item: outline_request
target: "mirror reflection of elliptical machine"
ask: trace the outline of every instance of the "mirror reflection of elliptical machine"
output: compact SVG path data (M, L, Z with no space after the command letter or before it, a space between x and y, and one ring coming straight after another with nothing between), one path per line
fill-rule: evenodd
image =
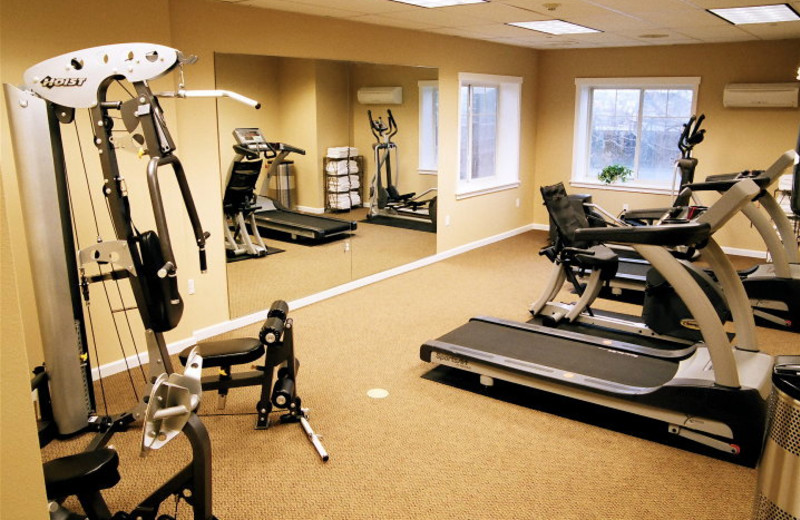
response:
M436 232L437 188L430 188L418 195L414 192L401 194L396 186L399 181L399 164L397 152L397 144L391 140L398 133L398 127L391 110L387 110L387 123L380 116L376 121L372 116L371 110L368 110L371 131L377 141L374 145L375 173L372 179L370 189L370 208L367 217L372 222L407 227L397 220L414 221L429 225L427 230ZM429 198L424 198L432 194Z

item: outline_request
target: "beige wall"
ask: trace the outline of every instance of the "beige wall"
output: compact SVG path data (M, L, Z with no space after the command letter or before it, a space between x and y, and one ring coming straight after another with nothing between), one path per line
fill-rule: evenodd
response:
M217 107L219 154L220 162L219 167L221 187L224 191L224 186L234 153L232 146L236 143L232 133L235 128L255 127L263 130L276 128L280 120L278 109L274 100L278 99L278 80L277 59L272 57L232 54L217 54L215 58L215 73L216 89L230 90L261 102L262 106L258 109L226 99L220 100Z
M441 102L440 177L440 211L452 215L454 225L439 232L438 244L440 251L529 223L533 206L527 201L519 211L497 211L491 220L481 215L499 203L512 208L514 198L532 187L533 154L523 153L523 189L457 202L453 197L457 164L457 72L463 71L521 76L525 78L523 140L532 142L536 53L530 50L456 38L257 9L195 0L146 0L137 4L137 14L130 13L130 5L116 0L86 0L64 3L39 0L3 0L0 45L2 52L1 81L19 84L24 70L37 62L74 50L117 42L144 41L169 45L200 57L198 64L186 68L187 89L214 89L214 53L250 54L440 67ZM227 302L218 296L226 291L225 261L222 235L220 170L228 163L219 144L216 100L190 99L174 103L164 102L169 127L178 143L178 154L186 169L204 227L211 232L208 274L200 275L190 225L178 203L167 208L186 309L180 326L166 336L168 342L190 337L190 332L228 319ZM16 294L3 290L3 302L22 317L22 327L16 329L25 340L12 343L22 360L27 349L30 365L41 361L41 353L25 238L22 230L16 173L11 155L7 118L3 104L2 113L1 165L5 214L8 220L8 244L3 242L4 258L13 257ZM136 208L145 229L150 229L149 205L139 183L145 168L142 162L120 153ZM12 463L12 470L41 482L39 460L25 455ZM84 146L91 175L98 173L92 145ZM282 140L303 146L301 134L293 138L289 131ZM194 279L197 293L190 297L186 292L187 279ZM10 380L20 395L27 392L21 380ZM32 412L31 406L22 399L20 413ZM173 88L175 79L170 77L160 88ZM8 517L27 518L26 513L11 511ZM112 354L101 353L100 363L110 362ZM97 335L113 334L105 324ZM11 423L4 410L3 431ZM29 488L35 498L41 489ZM81 138L89 135L84 123ZM178 200L168 192L167 201ZM247 41L241 35L256 35ZM70 155L76 146L68 145ZM277 15L282 23L273 23Z
M800 40L727 44L611 49L547 51L540 53L540 66L536 142L536 198L534 221L543 224L547 222L546 212L539 202L538 187L560 181L568 181L571 175L576 91L574 78L669 76L697 76L701 78L697 101L697 112L705 114L707 118L703 126L707 131L704 142L697 146L693 154L699 161L696 177L700 181L708 174L767 168L782 152L795 147L800 119L799 109L729 109L722 106L723 89L726 83L793 82L800 55ZM647 195L599 189L571 188L567 185L568 192L591 193L596 202L616 214L626 202L632 207L661 207L671 204L670 197L661 195ZM744 217L737 217L737 221L723 229L720 236L722 245L736 248L764 250L763 243Z
M436 240L440 251L545 219L534 194L538 185L568 178L571 149L575 77L634 75L698 75L703 78L698 109L708 114L708 142L697 148L702 171L723 171L762 164L794 144L798 112L722 110L719 98L723 84L729 81L778 81L797 64L797 41L693 47L542 52L444 36L196 0L142 0L131 15L130 4L115 0L83 0L79 2L48 2L44 0L3 0L0 33L2 82L20 83L23 71L34 63L76 49L124 41L148 41L172 46L200 57L199 63L186 68L187 89L215 88L214 53L317 58L439 68L440 96L439 217L450 216L452 225L441 226ZM208 274L199 274L191 229L180 207L169 206L168 213L186 308L181 326L167 336L168 342L189 337L192 331L224 321L228 316L227 303L218 296L226 291L225 261L222 234L220 169L227 166L229 149L218 140L217 103L211 99L194 99L165 104L169 127L178 141L178 153L189 176L203 226L212 233ZM457 201L454 196L458 164L458 72L510 75L523 77L520 170L520 188ZM16 378L3 378L3 446L7 446L6 432L33 411L26 399L17 400L18 407L6 408L6 395L25 395L27 377L19 374L26 360L36 365L41 357L21 215L16 173L11 156L7 120L3 104L0 143L4 215L0 247L3 276L3 370L7 359ZM2 469L14 472L15 480L41 483L41 471L30 431L20 430L19 455ZM140 177L145 167L129 155L120 160L129 168L130 190L141 192ZM285 128L280 139L308 149L317 149L321 143L304 144L305 135ZM30 518L28 511L4 504L3 517ZM146 200L134 199L145 225L148 221ZM42 494L41 485L26 486L33 504ZM187 297L184 284L188 278L195 279L197 294ZM87 162L94 165L93 147L88 146ZM107 362L111 354L102 354L100 362Z
M3 188L0 184L0 343L2 347L0 351L0 411L0 518L39 519L43 520L49 517L43 498L45 493L37 435L36 423L30 397L30 373L28 369L28 357L24 347L23 327L18 302L18 289L14 275L14 265L8 224L4 209Z
M457 157L457 72L463 71L521 76L525 78L523 106L527 116L523 122L523 142L533 140L533 108L535 88L536 53L531 50L442 36L286 13L280 13L281 24L274 24L274 14L265 10L181 0L171 3L173 45L199 55L202 60L186 72L190 88L205 88L213 83L213 68L205 58L216 52L243 53L438 67L440 71L441 106L439 201L440 213L452 215L453 226L442 229L437 238L440 251L529 223L533 205L524 203L521 209L514 208L514 199L520 196L525 202L524 189L532 190L533 155L529 148L522 155L523 186L519 189L457 202L454 198ZM178 113L178 122L182 138L191 139L214 123L212 110L199 110L192 113ZM207 164L214 147L209 146L185 161L188 167L195 163ZM481 216L481 208L497 205L512 208L511 212L497 211L490 220ZM259 34L258 38L247 40L240 38L240 34ZM198 141L209 138L198 135ZM269 26L272 30L264 31L263 26Z
M33 408L30 398L28 367L41 363L41 348L28 264L28 251L22 224L18 187L11 149L4 95L0 111L0 173L2 177L2 225L0 229L0 270L2 274L2 372L2 415L0 419L2 442L2 493L0 517L26 519L47 518L41 464L33 419ZM130 16L130 5L121 1L87 0L72 2L58 2L3 0L0 9L0 81L19 85L24 70L38 62L70 51L114 42L135 41L151 41L157 43L169 43L170 34L167 4L161 0L145 0L136 6L148 16ZM94 159L94 147L85 148L89 163ZM85 125L81 130L84 135L91 133ZM111 360L101 354L102 363ZM40 249L47 244L36 244Z
M350 112L351 100L349 96L350 75L349 68L349 63L341 61L316 60L316 89L317 93L316 106L317 115L316 126L316 136L318 147L315 164L316 170L314 189L316 196L314 207L321 209L325 206L322 169L325 156L329 147L351 146L351 125Z

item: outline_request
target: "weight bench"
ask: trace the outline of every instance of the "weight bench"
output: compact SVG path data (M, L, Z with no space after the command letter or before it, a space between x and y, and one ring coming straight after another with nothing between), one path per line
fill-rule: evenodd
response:
M317 435L312 431L308 422L308 410L301 407L302 402L296 391L296 379L299 363L294 353L293 320L288 317L288 303L278 299L271 306L258 338L241 338L206 342L186 349L179 354L179 361L184 364L192 348L196 348L203 361L204 368L219 367L219 374L203 376L201 382L203 391L216 390L218 394L217 409L225 409L229 389L250 386L260 386L260 396L256 406L257 415L255 429L267 429L270 425L269 415L275 408L288 411L280 417L280 423L299 422L312 443L324 461L328 461L328 455L320 443ZM244 372L232 372L232 367L256 362L264 355L263 365L252 365L253 370Z
M55 512L60 507L55 501L73 495L77 497L87 516L91 519L111 518L111 513L101 495L100 491L115 486L121 479L118 471L119 459L117 452L110 448L103 448L98 450L80 453L59 458L43 464L47 499L51 502L51 512Z

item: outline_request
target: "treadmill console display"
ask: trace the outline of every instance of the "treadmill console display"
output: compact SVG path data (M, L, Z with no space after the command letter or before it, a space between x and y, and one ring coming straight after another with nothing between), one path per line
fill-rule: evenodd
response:
M252 150L268 150L269 148L263 134L259 128L234 128L233 134L238 144Z

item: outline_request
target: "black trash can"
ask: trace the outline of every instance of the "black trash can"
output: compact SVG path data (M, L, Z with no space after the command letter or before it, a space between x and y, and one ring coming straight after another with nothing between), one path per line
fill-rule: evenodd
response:
M800 520L800 356L778 356L773 372L773 389L770 404L770 422L758 474L758 482L755 500L753 518L759 520Z

